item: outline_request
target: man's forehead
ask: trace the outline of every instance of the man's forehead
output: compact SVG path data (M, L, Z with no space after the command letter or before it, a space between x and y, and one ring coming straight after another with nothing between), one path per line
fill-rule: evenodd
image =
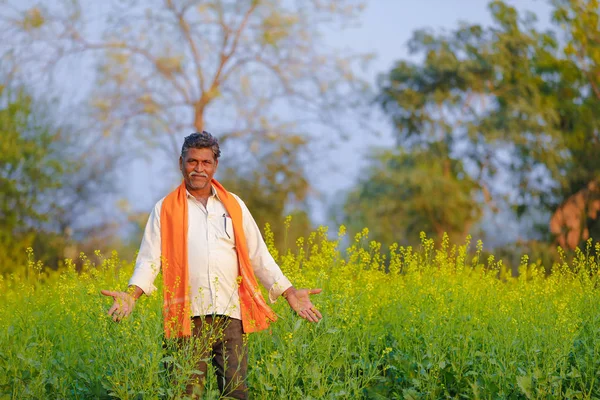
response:
M187 150L186 154L186 158L201 159L214 159L214 155L212 150L209 148L191 148Z

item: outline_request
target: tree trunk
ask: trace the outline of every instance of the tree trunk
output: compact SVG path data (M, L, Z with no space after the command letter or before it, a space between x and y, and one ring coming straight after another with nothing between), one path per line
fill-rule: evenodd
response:
M573 250L579 245L581 241L589 239L588 219L596 220L600 211L600 185L598 181L594 180L588 183L586 187L580 190L569 197L561 204L553 214L550 220L550 230L556 237L556 241L562 248Z

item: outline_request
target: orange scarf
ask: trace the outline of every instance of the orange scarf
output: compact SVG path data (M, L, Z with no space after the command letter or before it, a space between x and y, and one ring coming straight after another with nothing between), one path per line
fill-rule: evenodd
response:
M187 193L184 181L180 186L168 195L163 201L160 218L161 224L161 252L164 289L164 325L166 337L191 336L191 322L188 277L188 246L187 242L188 220ZM243 228L242 209L235 197L230 193L214 178L211 182L216 191L218 196L232 219L240 279L238 288L240 301L243 327L245 333L255 332L265 329L277 318L274 312L266 303L259 289L249 258L246 239Z

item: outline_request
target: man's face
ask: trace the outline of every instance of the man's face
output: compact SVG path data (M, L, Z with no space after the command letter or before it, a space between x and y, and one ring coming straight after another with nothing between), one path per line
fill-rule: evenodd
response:
M193 191L203 190L210 187L210 183L218 166L218 161L214 157L213 151L209 148L203 148L199 149L195 148L189 148L184 157L180 157L179 164L188 190Z

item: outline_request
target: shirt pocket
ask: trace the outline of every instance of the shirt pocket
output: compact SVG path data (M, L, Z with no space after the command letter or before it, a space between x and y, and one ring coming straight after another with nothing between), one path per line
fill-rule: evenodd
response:
M219 222L220 226L217 232L219 232L219 239L234 246L235 246L234 230L233 225L233 221L231 217L227 214L223 213L221 217L219 217Z

